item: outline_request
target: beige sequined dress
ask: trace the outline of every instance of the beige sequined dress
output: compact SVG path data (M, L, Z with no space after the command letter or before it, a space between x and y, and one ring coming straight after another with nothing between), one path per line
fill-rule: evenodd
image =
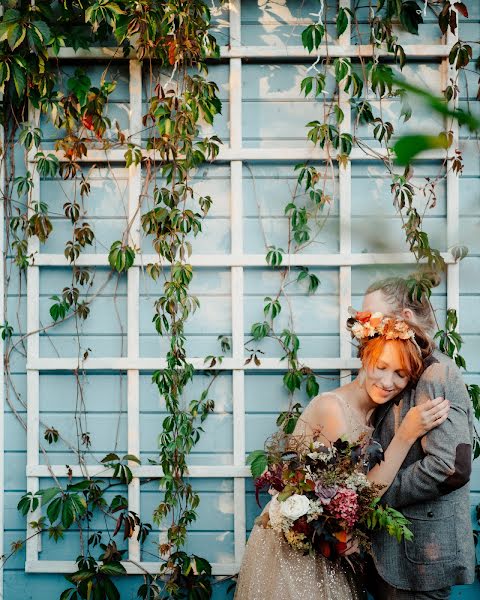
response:
M331 561L321 556L304 556L290 547L281 534L257 524L253 528L247 544L235 593L235 600L360 600L367 597L351 569L343 567L341 563ZM350 429L346 434L350 441L357 441L362 433L371 433L372 429L361 422L341 397L337 396L345 412Z

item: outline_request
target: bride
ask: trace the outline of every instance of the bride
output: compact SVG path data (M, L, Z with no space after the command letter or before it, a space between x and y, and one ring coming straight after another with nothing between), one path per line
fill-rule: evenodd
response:
M379 313L357 313L356 318L348 320L353 334L359 342L358 351L362 366L355 380L332 391L324 393L312 399L302 414L292 435L299 436L303 443L310 443L315 433L320 433L326 445L343 436L351 442L357 441L362 434L372 435L373 428L370 424L374 410L397 396L417 380L423 369L423 363L433 349L429 339L416 325L391 317L385 317ZM304 600L308 598L318 598L324 600L358 600L365 597L365 593L349 568L340 562L333 562L319 555L309 556L291 549L282 535L258 522L254 527L249 538L241 568L234 600ZM392 482L413 443L431 429L441 424L448 416L449 404L447 399L437 398L411 408L397 429L395 436L385 452L384 461L369 471L368 480L383 486L383 493ZM344 555L356 552L354 541ZM268 504L263 511L265 518L268 511Z

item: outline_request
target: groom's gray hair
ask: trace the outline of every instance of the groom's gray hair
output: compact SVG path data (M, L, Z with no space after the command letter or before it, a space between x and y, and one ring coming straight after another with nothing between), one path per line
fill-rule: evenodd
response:
M401 314L404 309L410 309L415 316L415 319L419 326L423 328L426 332L431 333L436 329L436 324L435 319L430 302L426 296L423 294L421 300L413 299L411 297L407 280L401 277L391 277L372 283L366 291L364 295L377 291L381 291L387 301L392 307L394 313Z

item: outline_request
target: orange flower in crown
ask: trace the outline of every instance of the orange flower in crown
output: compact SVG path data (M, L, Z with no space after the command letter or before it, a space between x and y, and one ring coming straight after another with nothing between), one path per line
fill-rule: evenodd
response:
M347 327L351 332L353 337L360 340L381 335L390 340L395 339L400 339L405 340L410 339L415 343L415 333L404 320L386 316L382 313L378 312L372 313L364 311L358 312L349 306L349 313L351 316L347 322Z

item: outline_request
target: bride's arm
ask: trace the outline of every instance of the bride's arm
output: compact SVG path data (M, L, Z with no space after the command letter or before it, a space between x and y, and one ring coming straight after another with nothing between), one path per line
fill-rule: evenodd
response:
M378 496L383 495L391 484L414 442L430 430L444 422L448 416L449 406L449 400L439 397L421 404L410 409L401 423L394 437L385 452L384 460L369 471L367 476L370 481L383 487Z

